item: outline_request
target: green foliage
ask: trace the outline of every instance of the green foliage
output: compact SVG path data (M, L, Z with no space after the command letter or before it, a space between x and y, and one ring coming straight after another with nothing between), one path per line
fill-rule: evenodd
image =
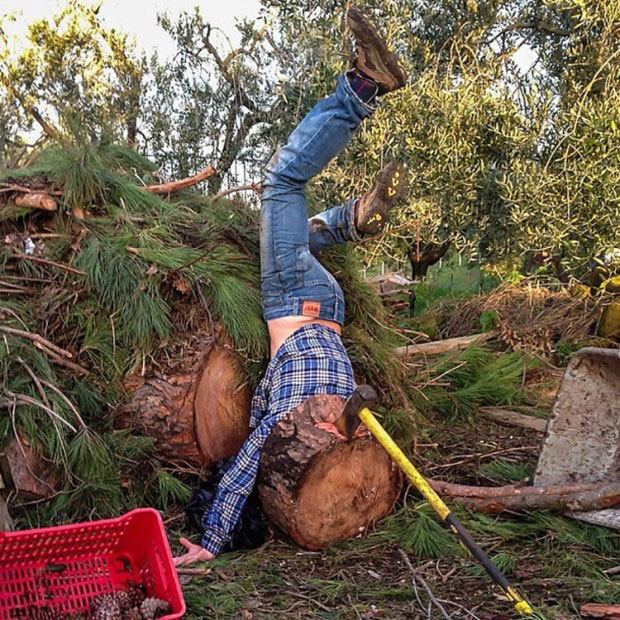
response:
M413 551L417 556L438 558L459 553L459 547L452 535L445 529L429 504L421 503L414 506L408 504L385 519L382 523L382 528L379 534L381 538L398 545L407 551Z
M499 317L496 311L490 310L486 310L479 316L479 321L481 332L487 332L493 330L499 326Z
M417 398L416 403L422 410L429 409L448 417L470 417L480 406L518 404L523 401L524 395L521 388L524 372L529 368L534 367L539 363L519 352L515 352L495 357L487 348L480 346L473 346L458 354L448 354L438 361L428 372L428 386L424 391L424 398ZM434 386L432 381L440 381L449 385Z
M526 479L532 479L533 475L533 468L529 465L518 462L512 462L502 458L498 458L481 465L477 470L479 474L498 482L507 484L511 483L520 482Z
M56 133L71 134L78 128L82 139L99 135L103 128L118 137L124 136L132 143L136 138L138 117L140 113L141 91L147 68L146 59L138 54L128 35L105 27L93 6L76 0L68 0L63 8L51 18L42 18L29 25L27 37L28 45L24 47L14 45L3 32L0 23L0 43L6 43L7 53L0 53L0 96L8 96L14 109L17 105L26 113L37 107ZM29 122L21 120L25 125L24 129L29 129Z

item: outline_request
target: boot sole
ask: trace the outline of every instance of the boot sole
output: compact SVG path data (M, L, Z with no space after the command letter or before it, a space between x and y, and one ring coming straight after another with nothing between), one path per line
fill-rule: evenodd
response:
M371 78L386 86L389 90L393 90L405 84L406 80L406 75L400 66L396 54L390 52L384 40L362 12L352 7L347 14L347 21L358 44L362 49L365 55L375 65L376 71L363 66L358 67Z
M358 228L368 234L375 234L379 232L384 228L389 212L395 205L402 196L407 185L407 174L404 166L401 162L395 161L387 165L381 172L376 182L375 194L372 198L372 205L365 216L364 220L358 224Z

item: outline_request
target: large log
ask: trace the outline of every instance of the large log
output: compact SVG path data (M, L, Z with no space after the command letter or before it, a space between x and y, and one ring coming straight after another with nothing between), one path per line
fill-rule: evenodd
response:
M400 472L384 449L367 432L347 443L336 431L325 430L325 423L333 423L342 412L344 402L340 397L328 395L316 395L304 402L274 427L262 452L258 484L259 495L265 514L298 544L312 550L322 549L331 543L342 541L362 533L391 511L401 488Z
M214 462L236 454L249 433L249 420L251 393L248 385L241 382L241 364L234 352L224 346L204 344L207 354L197 351L194 356L197 360L195 367L184 374L169 375L153 374L145 377L135 374L126 378L125 387L131 394L130 402L119 411L118 424L122 427L134 428L154 438L158 454L171 462L201 464L210 467Z
M214 347L210 354L197 386L194 402L194 427L199 449L204 460L213 463L237 454L249 433L249 425L251 393L247 384L241 381L242 373L239 360L229 349L222 347Z

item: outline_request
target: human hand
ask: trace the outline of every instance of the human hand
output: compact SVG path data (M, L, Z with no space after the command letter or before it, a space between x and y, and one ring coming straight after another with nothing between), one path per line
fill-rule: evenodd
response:
M178 556L173 559L175 567L187 564L192 564L196 562L206 562L212 560L215 556L206 549L199 545L191 543L190 541L184 538L180 538L179 542L188 550L185 554Z

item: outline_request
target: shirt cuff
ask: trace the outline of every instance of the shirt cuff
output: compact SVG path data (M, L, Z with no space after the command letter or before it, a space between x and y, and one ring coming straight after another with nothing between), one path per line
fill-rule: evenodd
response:
M219 555L226 542L225 540L218 537L211 532L206 532L203 537L201 541L201 546L210 552L215 556Z

